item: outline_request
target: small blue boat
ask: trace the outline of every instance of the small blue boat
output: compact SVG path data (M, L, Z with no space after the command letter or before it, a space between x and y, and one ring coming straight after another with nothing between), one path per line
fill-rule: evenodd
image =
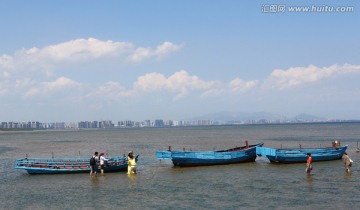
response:
M62 174L79 173L83 173L90 172L90 158L22 158L24 159L19 159L15 161L15 169L21 169L26 170L30 174ZM123 156L116 156L112 157L107 157L108 160L104 169L104 172L111 172L126 171L128 164L127 157Z
M176 166L184 167L195 166L218 165L227 164L231 164L247 162L254 162L256 158L256 148L263 146L263 143L259 143L261 144L250 145L239 147L237 147L225 150L213 151L170 151L170 147L168 151L156 151L156 157L159 159L171 159L175 167Z
M313 162L322 161L327 161L341 159L348 146L349 145L342 146L336 145L332 147L322 148L310 148L288 149L278 149L262 147L263 148L257 147L256 150L257 155L267 157L271 162L276 163L307 163L307 153L310 153L312 158Z

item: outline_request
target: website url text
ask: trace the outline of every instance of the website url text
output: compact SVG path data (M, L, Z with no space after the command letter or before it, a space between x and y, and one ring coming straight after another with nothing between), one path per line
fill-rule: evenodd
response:
M262 5L261 11L264 13L283 13L287 12L302 13L347 13L354 12L355 9L354 6L330 6L326 5L316 6L315 5L309 6L289 6L281 4L265 4L267 5Z

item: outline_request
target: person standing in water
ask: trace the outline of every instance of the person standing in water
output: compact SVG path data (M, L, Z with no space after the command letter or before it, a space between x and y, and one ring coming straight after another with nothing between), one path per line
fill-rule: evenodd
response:
M104 169L106 166L105 165L105 161L107 161L109 160L104 157L104 153L102 153L104 152L100 153L99 158L100 156L99 160L100 158L100 166L102 176L104 173Z
M132 151L129 151L128 156L128 170L127 174L134 174L138 173L136 171L136 158L134 158L133 153Z
M97 172L98 165L97 164L99 159L98 158L98 152L97 153L96 151L90 160L90 175L91 177L94 173L95 178L97 174Z
M310 153L307 153L307 158L308 156L307 160L307 164L306 171L308 175L310 175L312 170L312 158Z
M347 173L349 174L350 173L351 161L350 157L348 156L346 152L345 152L343 156L345 168Z

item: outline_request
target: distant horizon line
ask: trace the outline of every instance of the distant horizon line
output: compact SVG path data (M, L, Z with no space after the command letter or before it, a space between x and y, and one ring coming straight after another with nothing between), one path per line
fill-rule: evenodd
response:
M201 127L224 126L248 126L255 125L253 126L260 125L279 125L314 124L326 124L349 123L360 123L360 120L340 120L336 121L300 121L294 122L296 121L290 122L261 122L245 123L211 124L155 124L145 125L137 124L121 125L109 124L105 124L101 126L100 125L95 127L89 125L89 127L83 127L78 124L75 126L65 126L66 122L57 123L63 125L51 126L43 126L43 123L37 122L35 127L29 126L31 127L3 127L3 124L0 124L0 131L23 131L46 130L83 130L106 129L114 129L137 128L168 128L173 127L171 128L178 127ZM48 123L44 125L49 125Z
M89 120L67 121L49 121L31 120L23 121L25 120L19 121L14 120L6 121L0 121L0 125L3 123L70 123L91 122L144 122L148 121L153 122L157 121L170 122L187 122L202 121L223 122L238 122L259 121L267 121L271 122L280 121L288 122L292 121L313 122L333 122L360 121L360 119L336 119L338 118L330 119L298 119L294 118L276 119L205 119L207 118L191 119L180 120L166 119L166 120L159 118L152 120L129 120L131 119L125 120Z

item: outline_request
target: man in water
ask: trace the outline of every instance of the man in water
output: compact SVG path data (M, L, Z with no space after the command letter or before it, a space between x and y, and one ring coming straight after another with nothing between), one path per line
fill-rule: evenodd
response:
M91 157L94 158L94 163L90 163L90 175L91 177L93 173L96 178L97 173L97 169L98 167L97 163L99 159L98 156L98 152L95 152L93 156Z
M307 153L307 157L308 157L307 161L307 165L306 170L307 174L310 175L312 170L312 158L310 153Z

